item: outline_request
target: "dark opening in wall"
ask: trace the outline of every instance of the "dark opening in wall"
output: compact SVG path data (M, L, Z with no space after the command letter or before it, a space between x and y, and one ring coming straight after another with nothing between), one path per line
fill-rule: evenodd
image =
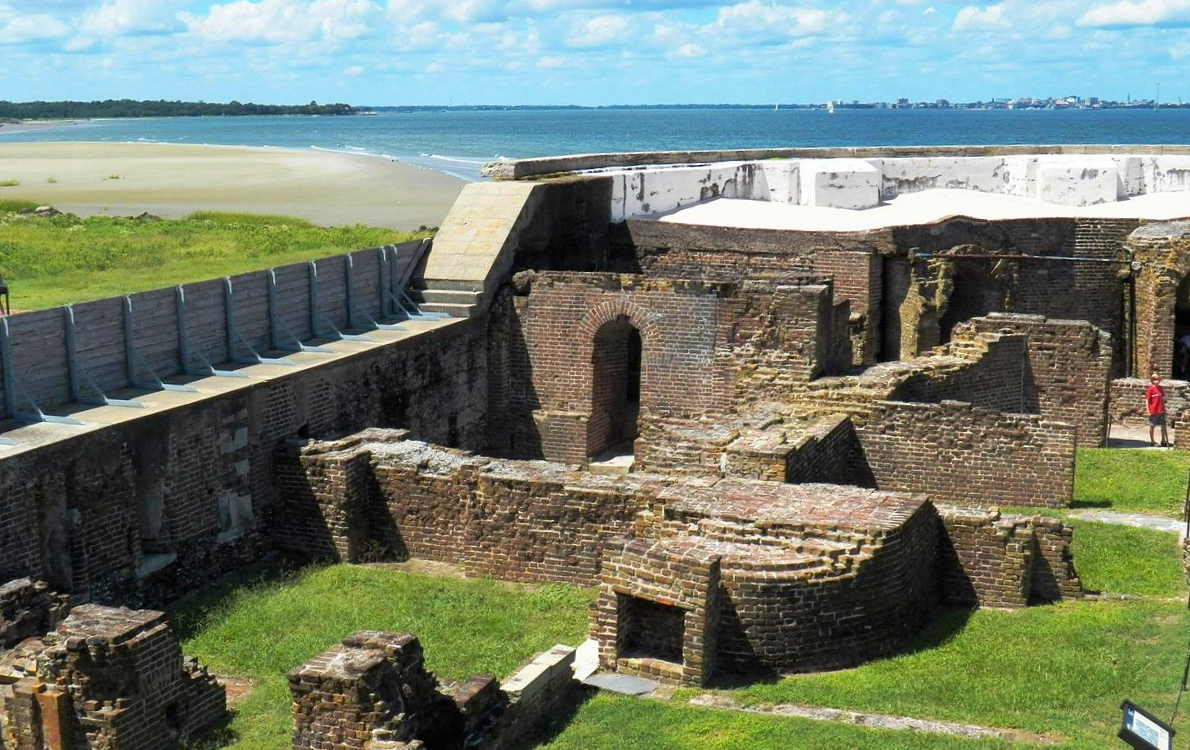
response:
M632 443L637 437L641 395L642 353L642 341L639 333L626 316L619 316L603 325L596 333L592 353L592 410L588 428L588 455L593 457L612 450L624 453L633 453Z
M956 257L953 263L953 290L950 295L943 315L939 322L940 343L949 343L954 327L960 323L995 312L1005 312L1005 290L997 274L997 261L991 260Z
M630 658L650 658L682 664L685 611L675 606L662 604L654 601L625 595L620 605L627 607L625 622L627 627L623 642L623 653L619 656Z
M1174 351L1172 376L1177 379L1185 379L1190 376L1190 274L1180 282L1176 295L1174 311L1174 334L1173 351Z

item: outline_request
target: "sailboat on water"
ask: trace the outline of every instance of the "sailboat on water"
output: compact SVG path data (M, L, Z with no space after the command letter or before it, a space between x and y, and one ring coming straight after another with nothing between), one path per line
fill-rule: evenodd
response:
M829 101L826 106L826 112L829 114L834 114L835 112L834 101Z

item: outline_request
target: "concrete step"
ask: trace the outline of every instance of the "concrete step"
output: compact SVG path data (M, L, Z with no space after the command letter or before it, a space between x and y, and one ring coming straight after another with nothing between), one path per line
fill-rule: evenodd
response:
M481 292L443 289L415 289L409 289L408 295L416 303L438 303L451 304L474 305L479 303Z
M449 316L455 318L467 318L474 317L477 313L478 308L477 304L457 303L435 302L418 302L418 308L424 313L444 313Z
M426 289L460 291L482 292L483 288L483 284L479 281L428 278L414 279L411 285L413 289Z

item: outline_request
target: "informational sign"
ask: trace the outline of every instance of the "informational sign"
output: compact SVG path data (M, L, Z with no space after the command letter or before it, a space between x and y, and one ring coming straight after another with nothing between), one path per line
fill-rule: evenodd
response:
M1146 711L1126 700L1120 705L1123 712L1122 724L1117 736L1136 750L1171 750L1175 730Z

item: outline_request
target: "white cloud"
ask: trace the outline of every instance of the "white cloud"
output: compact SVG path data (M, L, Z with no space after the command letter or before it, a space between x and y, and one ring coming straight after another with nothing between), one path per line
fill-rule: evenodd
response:
M843 20L840 14L821 10L762 4L756 0L746 3L722 8L709 30L760 43L777 42L793 38L825 33L831 26Z
M629 20L622 16L609 15L596 17L588 20L569 37L568 44L575 47L604 47L622 41L627 37L630 27Z
M687 43L682 45L667 56L673 59L687 59L700 58L706 56L706 50L700 45L693 43Z
M359 65L351 66L344 70L344 73L349 76L359 76L364 74L366 70L363 66Z
M108 38L137 34L163 34L180 30L183 26L179 16L180 7L184 4L184 0L110 0L84 16L82 27L84 33L95 37Z
M1124 0L1116 3L1096 6L1084 13L1078 20L1077 25L1087 27L1121 27L1175 25L1190 24L1190 0L1140 0L1136 2Z
M29 42L57 39L67 36L71 30L67 25L52 16L42 15L31 15L14 18L0 27L0 44L19 44Z
M227 41L277 43L290 43L310 41L322 41L331 42L362 37L372 31L372 16L380 11L379 6L369 0L316 0L309 4L295 0L263 0L259 2L239 1L210 7L208 15L204 17L183 13L182 17L194 33L213 41Z
M540 69L558 69L566 67L566 62L565 58L558 56L547 56L539 59L537 64Z
M963 31L1007 28L1009 24L1005 14L1005 3L992 5L981 8L974 6L967 6L961 9L956 16L952 28L956 31Z

